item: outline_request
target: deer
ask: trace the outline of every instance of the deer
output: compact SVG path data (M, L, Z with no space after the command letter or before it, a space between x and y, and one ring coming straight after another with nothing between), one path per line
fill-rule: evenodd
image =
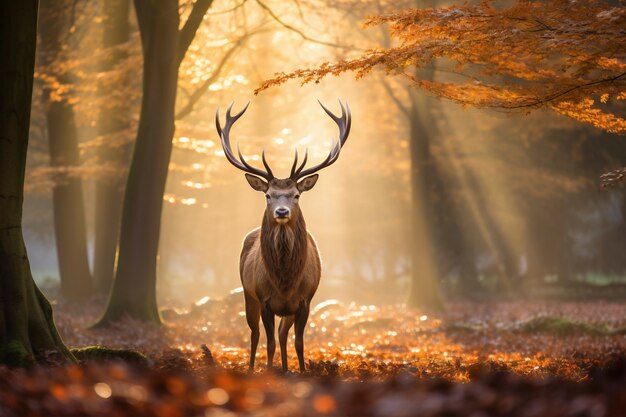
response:
M340 99L341 116L336 116L318 100L319 104L338 126L339 136L337 141L332 140L329 154L322 162L309 168L305 168L308 157L308 149L299 165L297 147L289 178L280 179L275 177L266 159L264 147L262 155L263 170L250 165L243 156L238 144L236 157L231 147L230 132L233 125L248 109L249 103L237 114L230 115L234 102L227 109L224 127L220 124L219 106L215 118L216 127L226 159L237 168L245 173L245 177L251 188L265 194L266 206L260 226L247 234L243 241L239 265L240 278L243 288L246 320L251 332L249 371L254 372L255 358L260 335L259 318L263 322L267 339L267 370L272 371L276 345L275 338L275 316L281 317L278 329L282 368L282 372L288 372L287 342L290 329L295 323L295 346L301 374L305 372L304 349L304 332L309 316L311 301L318 287L321 276L321 259L314 236L307 230L305 220L299 205L300 194L312 189L319 178L318 171L336 162L347 139L351 128L351 115L348 103L344 106Z

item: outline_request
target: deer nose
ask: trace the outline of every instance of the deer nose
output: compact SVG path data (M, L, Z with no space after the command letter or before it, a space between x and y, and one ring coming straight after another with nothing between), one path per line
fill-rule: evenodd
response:
M288 208L284 207L278 207L275 211L275 216L278 218L286 218L289 216L290 212L290 211Z

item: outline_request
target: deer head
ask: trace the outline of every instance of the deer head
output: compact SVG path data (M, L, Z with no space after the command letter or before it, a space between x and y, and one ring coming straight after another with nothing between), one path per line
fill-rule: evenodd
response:
M238 113L232 116L231 112L234 102L229 106L226 113L226 121L223 129L220 123L219 116L219 107L216 113L216 126L226 158L232 165L245 172L245 176L248 182L253 189L264 193L267 201L266 216L270 216L279 225L288 224L300 215L298 203L301 193L308 191L314 187L319 176L318 171L333 164L338 159L340 152L348 137L351 125L351 113L348 105L344 106L339 100L341 111L341 117L336 116L320 102L321 106L337 125L339 129L339 139L331 142L331 149L326 159L319 164L305 169L308 156L308 148L301 163L298 165L298 153L296 148L294 160L289 178L279 179L275 177L267 162L264 148L262 154L262 160L265 170L251 166L242 155L238 144L237 149L238 159L231 148L229 133L232 126L247 110L249 103Z

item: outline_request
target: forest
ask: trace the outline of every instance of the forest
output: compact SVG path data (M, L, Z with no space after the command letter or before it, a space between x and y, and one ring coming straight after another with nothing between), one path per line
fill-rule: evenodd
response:
M555 416L624 417L626 410L626 3L621 0L20 0L0 0L0 417L54 416L213 417L258 416Z

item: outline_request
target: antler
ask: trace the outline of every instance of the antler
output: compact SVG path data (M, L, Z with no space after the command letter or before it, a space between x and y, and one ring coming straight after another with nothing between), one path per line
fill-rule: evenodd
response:
M219 116L219 107L217 108L215 121L217 130L220 137L222 146L226 157L230 163L241 170L261 177L269 181L275 178L266 160L265 153L265 147L263 148L262 157L262 161L266 171L251 166L244 158L240 151L239 144L237 146L238 155L239 159L238 160L231 148L229 134L232 126L246 111L250 103L249 101L244 108L238 113L231 117L231 110L234 104L232 101L226 112L226 121L223 129L221 126Z
M339 102L341 109L341 118L335 115L318 100L319 103L324 110L333 120L339 126L339 137L337 142L331 141L331 149L326 159L319 164L307 169L304 169L308 156L308 148L302 162L297 169L298 161L298 154L296 148L295 155L295 159L291 171L290 178L295 181L312 174L320 170L333 164L338 159L340 152L348 137L351 126L351 115L349 106L346 101L345 109L340 99Z

